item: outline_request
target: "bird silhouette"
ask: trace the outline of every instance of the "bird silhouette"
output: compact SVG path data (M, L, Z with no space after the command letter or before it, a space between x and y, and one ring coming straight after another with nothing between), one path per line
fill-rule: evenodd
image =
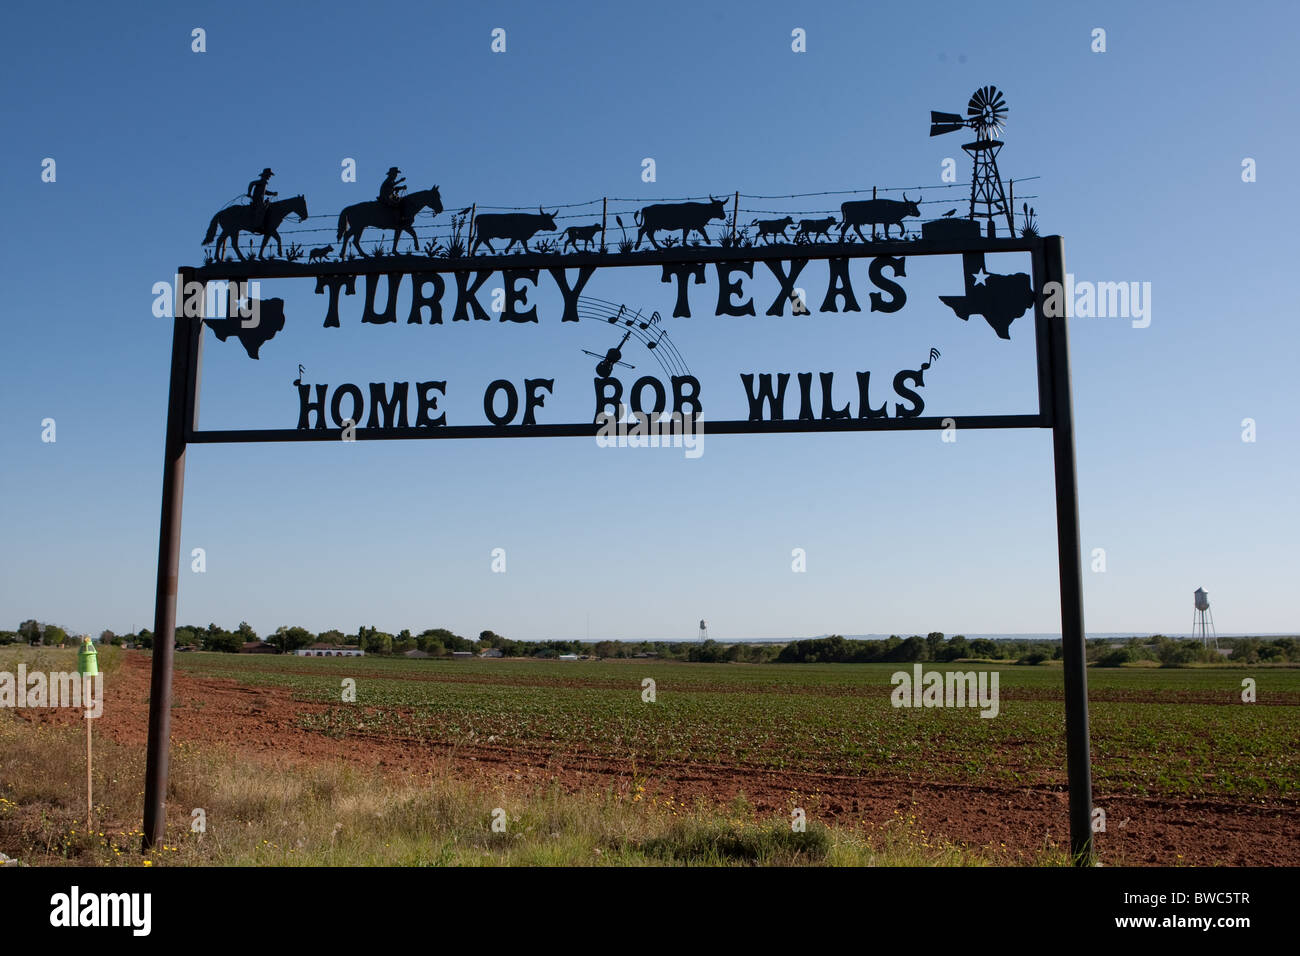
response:
M958 211L954 208L942 214L944 218L945 217L951 217Z

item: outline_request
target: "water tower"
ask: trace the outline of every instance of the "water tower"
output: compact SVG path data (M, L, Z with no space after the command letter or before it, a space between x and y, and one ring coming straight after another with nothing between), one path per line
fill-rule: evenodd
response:
M1197 588L1194 593L1194 611L1193 638L1199 637L1207 647L1212 645L1217 649L1217 638L1214 626L1213 617L1208 600L1208 594L1203 588Z
M699 631L698 638L700 641L704 641L708 639L707 625L704 619L699 620Z

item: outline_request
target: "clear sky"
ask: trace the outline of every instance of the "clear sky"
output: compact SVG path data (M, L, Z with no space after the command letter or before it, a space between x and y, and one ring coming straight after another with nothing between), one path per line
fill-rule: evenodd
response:
M400 165L413 189L438 183L448 212L420 226L436 232L462 206L554 206L608 196L641 199L923 186L926 217L966 204L939 179L946 156L969 181L962 133L928 138L929 110L961 111L977 86L996 84L1010 103L1002 176L1026 179L1042 232L1066 237L1067 268L1079 280L1151 283L1149 327L1119 317L1074 319L1071 332L1088 631L1187 632L1194 587L1206 587L1222 632L1296 632L1297 513L1297 230L1284 224L1298 207L1295 4L493 3L27 4L7 12L0 65L6 91L1 152L3 324L0 370L0 628L32 616L79 631L151 627L171 321L152 315L153 284L202 259L207 219L269 164L281 196L305 193L312 214L297 241L324 246L343 205L373 198L387 167ZM954 444L933 433L708 437L699 459L668 449L600 449L587 439L197 446L188 453L179 621L274 627L491 630L518 638L691 638L704 617L716 639L901 632L1057 632L1059 624L1050 433L959 430ZM548 422L591 416L591 351L615 344L599 323L559 324L553 283L541 281L538 325L361 326L356 302L345 299L342 329L322 329L323 307L309 279L264 286L286 300L287 326L252 363L236 341L205 340L203 426L293 427L297 364L310 382L447 380L449 419L480 424L482 387L493 378L556 377ZM838 385L869 369L881 383L940 349L926 386L927 413L1027 412L1032 373L1028 318L1003 342L977 317L963 324L935 296L961 290L957 260L911 260L903 312L748 318L712 316L716 277L693 291L694 317L664 323L719 417L743 417L740 371L835 371ZM652 270L601 270L589 293L670 316L672 292ZM842 197L785 202L741 199L744 211L836 209ZM776 288L760 266L753 287L760 304ZM808 288L819 300L827 267L812 263ZM860 298L871 290L862 261L852 268ZM189 571L191 549L205 549L206 572ZM356 159L358 182L341 181L343 159ZM193 28L206 30L206 53L191 51ZM492 572L492 549L505 549L506 573ZM806 30L806 53L791 51L793 29ZM793 548L805 549L807 571L791 571ZM641 181L644 158L655 159L656 182ZM45 418L56 420L56 442L41 441ZM490 49L496 27L506 30L506 52ZM1094 28L1105 29L1106 52L1092 52ZM1105 549L1105 572L1091 570L1093 548ZM55 159L56 181L42 182L44 158ZM642 350L637 375L657 367Z

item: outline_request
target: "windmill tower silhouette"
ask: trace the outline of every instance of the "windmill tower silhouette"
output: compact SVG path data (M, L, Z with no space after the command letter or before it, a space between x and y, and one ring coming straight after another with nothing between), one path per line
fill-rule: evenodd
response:
M1005 126L1007 107L1002 93L994 86L985 86L975 91L968 103L967 116L963 118L960 114L931 111L930 137L966 128L974 129L976 140L961 147L973 160L969 219L987 219L987 234L990 239L996 236L996 218L1005 217L1011 236L1015 235L1014 218L997 168L997 157L1004 143L996 138Z
M699 622L699 629L698 638L700 641L704 641L708 639L708 635L707 626L705 620L701 619Z

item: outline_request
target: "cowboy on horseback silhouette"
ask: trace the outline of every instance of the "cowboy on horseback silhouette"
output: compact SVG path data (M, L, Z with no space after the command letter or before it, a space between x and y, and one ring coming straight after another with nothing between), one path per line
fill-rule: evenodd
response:
M378 200L381 204L394 210L399 222L404 221L401 206L402 194L405 190L405 178L400 176L400 169L394 166L389 169L379 191Z
M263 170L259 177L249 183L246 194L250 199L250 205L252 220L252 230L261 231L269 201L266 197L279 195L274 191L268 191L269 178L274 175L269 167Z

